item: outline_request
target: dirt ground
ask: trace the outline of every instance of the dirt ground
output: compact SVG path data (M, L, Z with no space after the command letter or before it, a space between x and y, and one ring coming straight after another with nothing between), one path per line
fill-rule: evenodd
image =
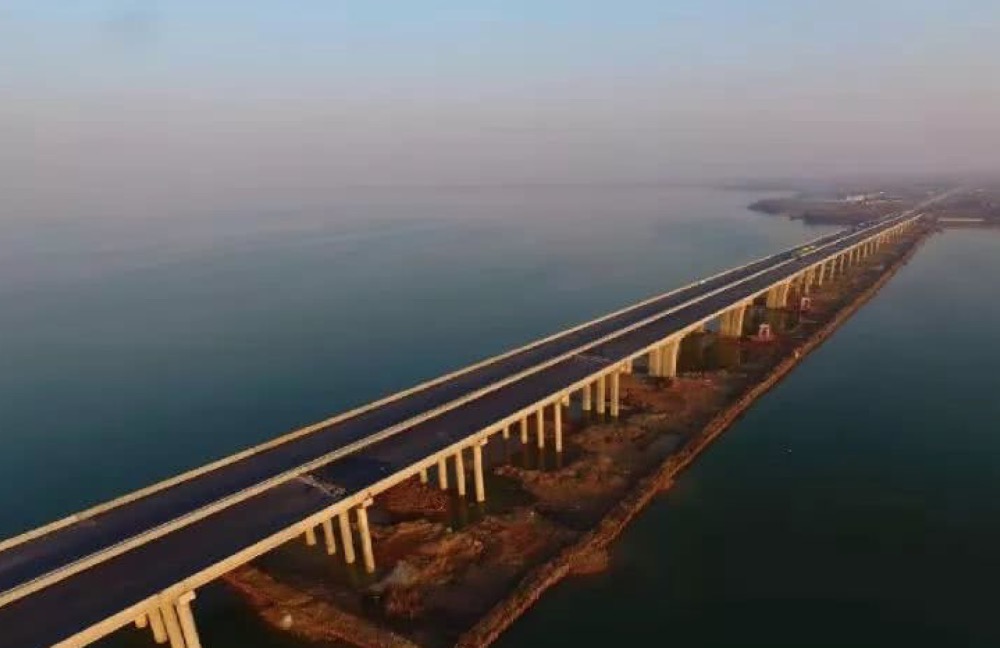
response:
M379 495L371 509L373 543L378 573L370 578L317 548L293 542L229 576L228 580L266 620L311 643L343 638L359 645L449 645L511 591L527 573L590 530L640 480L684 446L717 413L742 394L857 292L880 274L874 271L894 256L887 250L868 260L864 269L813 291L811 311L788 319L792 323L769 342L718 340L713 333L699 334L685 358L694 358L676 379L652 379L638 372L621 376L622 415L616 420L574 410L566 425L564 457L553 459L551 448L532 458L533 448L522 448L516 433L507 441L494 438L488 465L486 505L479 505L438 489L432 477L427 485L414 478ZM595 549L574 562L575 574L594 573L607 567L607 552Z

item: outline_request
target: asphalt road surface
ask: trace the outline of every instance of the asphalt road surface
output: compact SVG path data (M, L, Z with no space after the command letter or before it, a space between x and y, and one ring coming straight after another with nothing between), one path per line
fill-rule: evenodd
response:
M840 232L812 245L832 244L828 248L804 252L801 246L676 293L341 422L220 469L0 553L0 590L5 590L245 488L343 446L566 353L673 307L677 310L622 335L457 406L311 473L315 478L341 487L349 494L363 490L387 476L494 423L690 325L892 225L897 219L890 219L861 231ZM14 648L48 647L258 542L335 503L337 498L297 478L140 546L0 608L0 646ZM722 288L718 293L679 308L684 303ZM735 285L730 284L758 272L762 274Z

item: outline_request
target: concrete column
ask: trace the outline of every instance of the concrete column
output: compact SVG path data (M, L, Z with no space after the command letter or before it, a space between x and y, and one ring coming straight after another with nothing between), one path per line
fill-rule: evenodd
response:
M721 320L720 335L727 337L741 337L743 325L744 305L740 304L723 313L720 319Z
M352 533L350 525L347 511L343 511L338 515L338 519L341 541L344 551L345 564L353 564L355 561L355 556Z
M528 423L527 416L523 416L519 421L520 429L520 438L522 445L527 444L528 440Z
M455 466L456 484L458 495L464 498L466 494L466 484L463 453L464 452L461 448L455 455Z
M680 344L680 340L674 340L665 346L662 351L662 360L661 367L663 376L670 378L676 377L677 371L677 363Z
M140 615L136 618L134 622L135 626L139 629L143 629L147 627L148 623L148 617L145 613Z
M606 395L606 379L605 375L602 375L597 378L596 409L597 414L604 414L606 409L607 396Z
M818 264L816 275L816 286L821 287L824 281L826 272L826 262Z
M198 635L194 617L191 607L191 603L195 597L194 591L183 594L179 597L176 606L181 629L185 643L187 648L201 648L201 643Z
M448 488L447 463L446 457L442 456L437 459L437 473L439 489L445 492Z
M620 408L620 381L619 372L616 370L611 374L610 379L611 383L610 388L610 415L613 417L618 417Z
M473 444L473 450L474 470L476 502L485 502L485 494L483 470L482 459L482 447L485 443L485 441Z
M544 413L544 406L538 409L536 413L536 435L537 447L540 449L544 448L545 444Z
M305 541L308 546L315 546L317 543L317 539L314 527L308 527L305 532Z
M367 507L372 504L372 500L367 498L358 508L356 513L357 517L358 527L361 540L364 564L367 573L374 573L375 569L375 565L367 511Z
M168 641L168 637L164 622L163 617L159 608L151 608L147 613L154 640L157 644L163 644Z
M568 408L570 405L570 396L569 392L566 392L563 396L561 400L562 405Z
M426 468L422 468L419 472L419 479L422 484L428 483L428 473Z
M502 434L502 438L505 440L509 439L510 425L508 424L503 427Z
M328 555L334 555L336 552L336 541L333 528L332 519L324 519L321 524L323 531L326 551Z
M172 648L186 648L183 634L174 604L163 604L160 608L169 641Z
M633 371L633 362L630 358L623 363L623 372L630 375Z
M560 406L557 402L554 407L554 426L555 448L556 452L562 452L562 411Z
M588 383L582 389L582 409L585 411L590 411L592 407L591 401L592 385Z
M784 308L787 303L787 296L790 289L790 281L771 287L766 296L766 304L767 308L776 309Z
M661 351L659 347L654 347L649 351L648 358L648 365L649 369L648 372L649 376L654 377L659 376Z

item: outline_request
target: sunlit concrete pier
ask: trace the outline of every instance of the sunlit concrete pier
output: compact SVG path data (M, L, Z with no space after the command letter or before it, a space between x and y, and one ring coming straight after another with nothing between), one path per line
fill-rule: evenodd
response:
M813 289L840 276L888 242L898 238L923 217L918 209L822 237L809 243L709 277L281 437L113 501L0 542L0 648L82 647L131 624L148 630L155 642L177 648L201 648L196 617L197 591L217 578L295 538L338 560L372 573L378 570L368 511L377 495L407 479L416 479L477 503L487 499L483 449L496 437L563 452L563 426L572 405L595 416L618 417L621 412L621 373L644 372L661 379L676 376L681 341L708 326L724 337L744 337L752 306L778 310L793 307Z

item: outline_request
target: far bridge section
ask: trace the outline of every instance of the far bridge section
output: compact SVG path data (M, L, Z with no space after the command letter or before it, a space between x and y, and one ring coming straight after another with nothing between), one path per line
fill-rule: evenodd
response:
M0 647L84 646L130 623L150 628L156 641L177 648L201 647L191 606L197 589L299 535L317 545L320 534L327 551L352 564L359 559L368 573L376 570L367 510L376 495L415 475L427 482L432 472L440 487L484 501L483 447L492 436L518 434L522 442L563 451L563 415L573 399L583 410L618 417L620 409L620 375L640 369L660 378L674 376L681 339L715 321L722 336L741 337L746 313L756 299L777 310L852 267L887 242L898 237L921 218L920 210L946 193L908 212L831 235L710 277L271 441L185 474L0 543Z

